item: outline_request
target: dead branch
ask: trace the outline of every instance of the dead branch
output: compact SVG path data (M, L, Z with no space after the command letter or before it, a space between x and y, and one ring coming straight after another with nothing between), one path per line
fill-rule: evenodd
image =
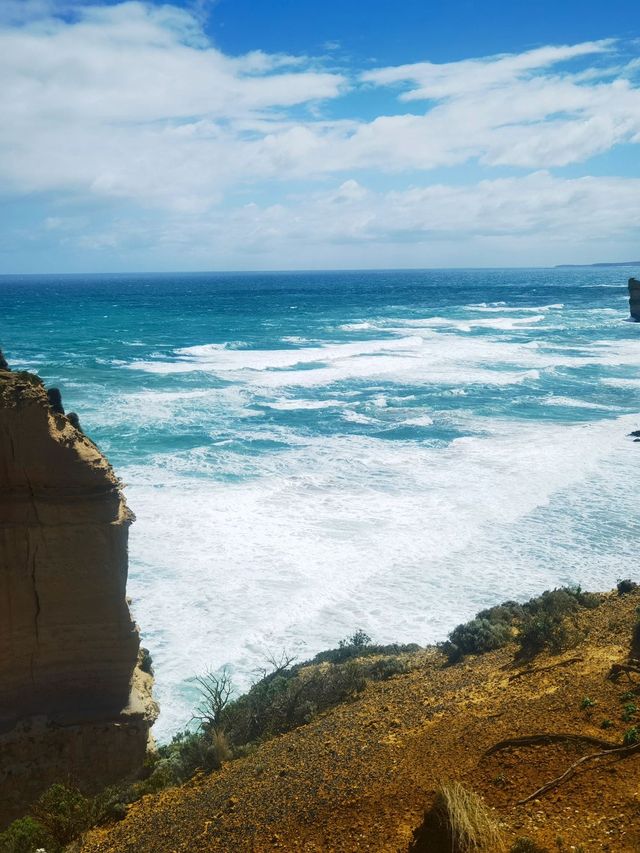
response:
M202 676L197 676L195 680L200 692L200 701L192 717L201 728L212 728L216 729L220 727L225 709L231 700L234 690L231 677L226 667L217 674L209 670Z
M619 663L617 664L612 664L609 672L607 676L608 679L615 681L623 674L627 675L630 681L634 681L631 678L631 673L638 675L640 675L640 665Z
M543 667L526 669L516 673L509 677L509 681L511 682L525 676L552 670L556 668L570 665L574 663L583 661L583 657L578 656Z
M505 739L495 744L486 751L484 755L490 755L507 748L514 748L532 745L564 742L585 743L607 750L619 748L619 744L613 743L597 738L585 735L562 733L547 733L543 734L536 734L520 737Z
M626 746L620 746L584 756L572 764L564 773L542 786L531 794L524 798L518 801L518 805L522 805L541 796L566 781L574 775L579 766L586 763L600 758L612 756L626 757L628 755L640 751L640 744L634 744Z

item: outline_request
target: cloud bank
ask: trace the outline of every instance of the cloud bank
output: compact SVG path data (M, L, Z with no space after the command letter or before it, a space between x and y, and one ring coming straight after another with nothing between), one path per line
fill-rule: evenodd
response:
M491 247L500 263L520 249L573 241L577 248L595 240L622 248L637 240L640 216L638 179L589 174L590 159L640 142L640 61L611 39L438 64L427 62L366 70L328 65L329 59L254 52L236 57L225 55L209 41L195 16L178 7L131 2L75 8L72 15L46 0L26 0L18 5L7 1L0 16L0 190L7 199L27 198L41 212L42 231L67 249L100 253L120 248L145 252L172 247L173 258L206 267L221 259L240 268L247 253L271 266L315 264L317 254L329 267L371 258L370 245L403 247L411 263L442 263L462 238ZM362 118L360 97L375 94L378 115ZM378 264L398 256L377 250Z

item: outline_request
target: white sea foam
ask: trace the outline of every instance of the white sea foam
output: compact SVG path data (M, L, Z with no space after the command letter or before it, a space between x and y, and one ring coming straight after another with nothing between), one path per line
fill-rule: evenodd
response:
M355 322L343 324L339 326L339 329L345 331L358 331L375 329L380 328L373 323L366 321L360 322Z
M383 379L388 382L409 382L417 384L501 385L516 384L536 378L542 369L596 365L635 365L640 355L640 346L635 340L595 341L584 355L578 355L562 347L541 346L539 340L517 342L499 335L487 337L458 334L460 323L453 323L451 330L436 332L432 326L450 323L442 318L412 321L407 325L387 329L396 336L387 338L284 350L220 350L218 346L205 345L178 350L175 361L130 362L128 368L161 374L205 372L241 383L273 389L290 386L314 387L354 379ZM503 317L489 322L499 331L516 326L502 323Z
M359 424L370 424L375 423L375 419L367 416L359 412L350 409L343 412L342 415L343 419L349 422Z
M403 423L404 425L425 426L429 426L433 424L433 418L428 415L422 415L406 419Z
M545 404L548 405L595 410L599 410L601 411L611 409L611 407L606 405L585 400L562 396L551 395L544 400Z
M640 378L605 378L601 380L601 384L617 388L640 389Z
M574 581L601 588L635 569L635 553L627 525L634 509L637 449L624 435L638 424L634 416L576 426L474 419L472 424L487 435L460 439L446 448L432 448L411 442L390 442L364 436L286 437L289 450L262 457L258 473L235 483L226 479L228 457L209 457L210 468L203 468L202 452L158 455L153 465L123 469L130 505L139 518L131 533L131 589L137 620L150 631L145 638L155 658L158 694L163 710L158 735L165 736L189 718L194 697L186 692L185 679L209 666L231 665L242 687L267 651L285 648L303 657L329 646L360 625L379 641L433 641L479 607L507 597L522 597L556 583Z
M532 328L532 324L539 323L545 319L543 313L522 318L512 317L496 317L489 319L475 319L459 320L442 317L427 318L422 320L407 321L407 325L418 328L449 328L464 332L469 332L476 328L483 328L501 330L526 330Z
M285 648L305 658L361 626L379 641L434 641L479 608L508 597L522 598L563 582L603 588L635 569L634 539L627 527L635 509L637 447L625 435L639 424L635 415L612 419L614 394L601 387L637 390L640 347L634 336L601 340L617 316L566 312L581 334L574 339L558 334L552 318L565 316L562 304L519 307L495 304L468 306L469 316L357 318L339 328L343 339L319 343L293 336L284 341L297 347L250 349L217 344L187 347L126 365L133 370L168 376L169 390L145 390L123 395L113 415L149 428L154 417L168 429L210 425L210 443L188 450L157 455L150 466L122 469L138 522L133 529L131 586L139 622L154 629L146 639L156 660L158 694L164 709L158 730L162 737L187 721L194 699L186 679L207 667L229 664L244 687L265 651ZM521 403L522 420L479 418L469 407L484 398L482 385L500 413L511 396ZM440 427L469 433L444 448ZM400 426L422 428L412 441L398 440ZM318 423L336 425L330 436L313 433L314 411ZM541 420L525 420L527 407L547 406ZM604 417L572 426L561 421Z
M560 310L564 308L564 303L556 303L547 305L535 306L510 306L503 302L495 303L481 303L466 305L465 310L484 312L497 312L501 313L508 312L521 312L538 314L542 312L547 312L553 310Z
M283 411L298 410L312 410L330 408L337 408L345 406L345 401L335 399L321 400L288 399L276 401L266 402L261 404L269 408Z

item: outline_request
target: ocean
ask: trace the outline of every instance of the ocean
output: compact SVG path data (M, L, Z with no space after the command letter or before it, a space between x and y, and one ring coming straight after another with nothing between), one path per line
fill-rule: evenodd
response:
M0 277L0 343L13 369L30 369L61 389L66 409L78 412L84 430L103 450L126 485L126 499L138 518L131 530L129 591L134 613L156 669L156 695L163 709L155 732L162 741L188 722L197 697L193 676L228 665L238 689L245 689L267 658L284 650L302 660L362 628L377 642L435 642L478 610L508 598L523 600L554 586L572 583L594 590L611 588L619 577L637 577L639 446L627 434L640 426L640 325L628 322L626 279L638 270L619 268L395 271Z

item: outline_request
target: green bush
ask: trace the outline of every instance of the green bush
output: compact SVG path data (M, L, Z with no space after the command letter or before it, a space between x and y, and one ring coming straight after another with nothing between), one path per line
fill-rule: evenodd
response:
M510 600L503 603L481 611L476 616L477 619L485 619L491 622L511 625L523 616L524 605Z
M307 664L334 663L341 663L353 658L360 658L384 655L391 656L418 652L422 648L416 644L394 644L382 645L370 643L353 642L357 638L358 632L351 637L340 641L338 648L326 650L319 653Z
M466 654L481 654L506 645L517 631L520 639L520 656L530 656L547 647L555 651L565 648L577 634L565 624L566 617L572 617L581 609L591 609L600 605L601 597L595 594L583 592L580 587L565 587L547 591L523 604L511 601L480 611L473 620L457 626L449 635L449 640L438 646L447 656L449 663L460 661Z
M256 682L246 694L234 699L230 698L228 677L211 674L198 679L204 702L200 702L196 716L199 726L197 732L184 734L160 751L161 761L177 763L179 775L192 772L195 766L213 770L216 761L207 762L208 753L202 741L214 733L224 734L229 754L238 755L249 746L307 723L324 710L351 699L365 688L367 681L380 681L408 672L409 665L405 653L418 651L420 646L379 646L371 644L369 637L359 630L353 636L342 641L338 648L317 655L311 662L295 664L284 656L281 661L273 661L274 669Z
M32 808L32 815L44 828L51 837L62 846L66 845L96 823L100 816L97 801L86 797L77 789L60 784L55 784L45 791Z
M54 840L41 823L31 817L24 817L15 821L4 831L0 833L0 853L34 853L39 849L46 849L47 853L57 853L61 849L59 844Z
M569 645L569 633L563 618L542 612L526 618L522 625L519 636L519 656L527 658L532 657L547 648L554 652L560 652Z
M447 655L449 662L453 663L460 659L467 654L482 654L501 647L507 644L511 637L511 630L508 623L497 621L491 621L486 618L475 618L469 622L459 625L450 633L448 642L441 646Z

